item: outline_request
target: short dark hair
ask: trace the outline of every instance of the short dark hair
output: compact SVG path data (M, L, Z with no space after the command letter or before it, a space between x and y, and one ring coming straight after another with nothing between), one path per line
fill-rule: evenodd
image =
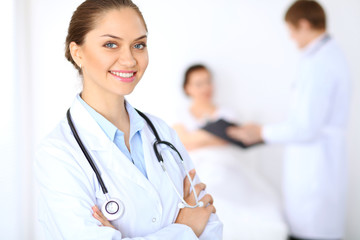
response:
M110 10L117 9L126 8L130 8L134 10L138 13L143 22L147 31L146 24L142 14L137 6L130 0L86 0L79 6L73 14L68 28L68 33L66 38L65 47L65 56L68 61L71 62L78 71L81 76L82 72L79 66L78 67L71 55L69 46L71 42L75 42L78 45L83 45L86 34L92 30L95 26L97 19L104 13Z
M194 64L196 65L191 65L186 71L184 77L183 86L184 92L186 87L189 82L189 78L190 74L196 71L201 70L205 70L209 72L208 68L206 67L204 66L206 65L200 64Z
M299 21L301 19L305 19L310 22L310 23L314 29L326 29L326 15L324 10L321 5L317 2L312 0L298 0L291 5L287 11L285 15L285 21L290 23L294 25L296 27L298 27Z

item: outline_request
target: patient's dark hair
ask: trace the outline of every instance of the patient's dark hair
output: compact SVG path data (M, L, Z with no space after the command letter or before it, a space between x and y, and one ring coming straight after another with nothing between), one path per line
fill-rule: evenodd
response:
M76 64L71 55L69 46L71 42L75 42L78 45L83 45L86 34L91 31L95 27L96 23L101 16L105 13L111 10L125 8L130 8L136 11L139 15L142 20L147 31L146 24L141 12L137 6L130 0L87 0L80 4L73 14L68 28L68 33L66 38L65 47L65 56L68 61L70 61L79 72L80 76L82 73L80 67Z
M186 71L184 76L183 87L183 88L185 92L186 93L185 89L187 85L189 82L189 77L191 73L199 70L205 70L209 72L208 68L201 64L197 64L190 66Z
M312 0L298 0L291 5L287 11L285 15L285 21L290 23L296 27L298 27L299 21L299 20L304 19L305 19L311 23L313 29L323 30L326 29L326 15L324 10L321 5L317 2Z

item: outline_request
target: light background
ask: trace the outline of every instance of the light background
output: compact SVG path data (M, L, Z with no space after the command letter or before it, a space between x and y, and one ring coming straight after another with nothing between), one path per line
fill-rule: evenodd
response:
M181 91L182 74L188 65L200 62L209 66L213 73L216 87L215 103L236 110L240 122L252 120L261 123L269 123L280 121L286 114L288 100L298 53L294 44L290 41L283 20L284 12L292 1L288 0L184 0L180 1L158 0L135 0L143 13L149 29L149 47L150 63L146 73L136 90L128 99L135 107L159 116L171 123L177 108L187 101ZM75 95L81 88L81 82L72 66L64 59L64 43L68 24L73 11L83 1L75 0L16 0L8 1L0 10L1 38L1 70L2 74L0 93L2 115L0 119L0 143L2 171L1 177L1 204L5 217L0 220L0 239L41 239L36 222L32 167L35 146L63 118ZM322 3L328 15L329 31L342 47L348 59L352 75L353 89L351 118L348 132L349 166L349 187L346 238L351 240L360 239L360 230L357 225L360 220L360 178L358 173L360 168L359 128L360 116L360 70L359 66L360 60L360 2L356 0L323 0ZM274 187L280 195L281 165L282 146L268 146L248 150L243 160L253 165Z

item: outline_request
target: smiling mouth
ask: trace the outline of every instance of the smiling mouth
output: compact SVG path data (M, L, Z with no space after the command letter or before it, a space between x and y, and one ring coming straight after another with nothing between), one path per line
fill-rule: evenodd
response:
M135 77L137 72L133 71L109 71L110 75L111 74L118 79L123 82L131 82L135 80Z

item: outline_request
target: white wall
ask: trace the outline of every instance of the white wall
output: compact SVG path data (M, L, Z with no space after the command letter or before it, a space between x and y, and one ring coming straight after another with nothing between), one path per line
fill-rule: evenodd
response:
M5 210L5 221L0 220L0 237L1 239L4 235L6 239L17 239L19 235L16 230L17 218L16 214L11 214L11 212L7 212L6 209L15 209L20 203L18 196L22 193L19 191L20 183L17 178L17 167L19 163L16 161L14 128L15 130L15 107L13 94L15 85L13 81L14 77L13 65L14 57L12 54L14 37L13 36L13 29L11 25L7 24L13 20L13 3L9 1L0 7L0 27L5 37L0 37L0 52L2 53L0 56L0 69L2 76L0 81L1 85L0 92L0 104L1 108L0 127L0 147L1 155L0 160L1 164L0 185L0 191L1 195L0 204ZM7 180L13 180L10 182Z
M265 123L280 121L285 115L290 86L292 82L297 53L295 46L289 39L282 19L285 10L292 1L288 0L225 0L221 1L195 0L170 1L166 0L135 0L141 9L148 24L150 64L144 78L132 95L128 98L132 104L141 109L162 117L170 122L172 115L168 109L176 110L176 107L184 103L185 99L181 91L181 83L183 72L188 65L197 62L205 63L213 70L216 84L216 103L237 110L240 122L249 120ZM28 47L26 51L16 53L20 60L25 61L27 66L21 68L24 72L16 76L16 82L25 88L20 105L22 109L30 109L31 113L21 113L25 116L31 115L29 119L25 118L20 121L26 134L25 143L28 148L37 144L57 123L65 114L81 84L72 66L64 59L64 45L67 28L72 13L82 1L76 0L51 1L47 0L17 0L26 14L22 25L15 27L17 32L22 30L23 44ZM360 231L356 225L360 220L360 178L357 173L360 168L360 148L356 147L359 141L360 128L357 124L360 120L359 102L360 94L360 69L358 65L360 61L360 32L357 26L360 22L360 2L355 0L345 0L340 3L336 0L322 0L329 17L329 30L343 48L348 58L353 76L353 98L349 136L349 189L349 205L347 231L347 239L360 239ZM279 190L281 167L281 146L268 146L249 150L244 161L251 163ZM30 210L32 199L31 191L18 192L7 189L9 196L24 196L31 204L25 204L24 226L18 226L20 234L28 233L35 239L42 238L36 229L34 234L27 228L35 221L34 212ZM24 159L18 158L16 164L28 167L28 171L21 170L27 174L15 177L9 173L8 180L18 180L22 189L32 189L31 163L33 151ZM16 91L10 88L14 97L18 96ZM17 9L16 16L25 16ZM31 130L26 130L30 121ZM15 207L11 206L8 213ZM12 239L25 239L20 237Z

